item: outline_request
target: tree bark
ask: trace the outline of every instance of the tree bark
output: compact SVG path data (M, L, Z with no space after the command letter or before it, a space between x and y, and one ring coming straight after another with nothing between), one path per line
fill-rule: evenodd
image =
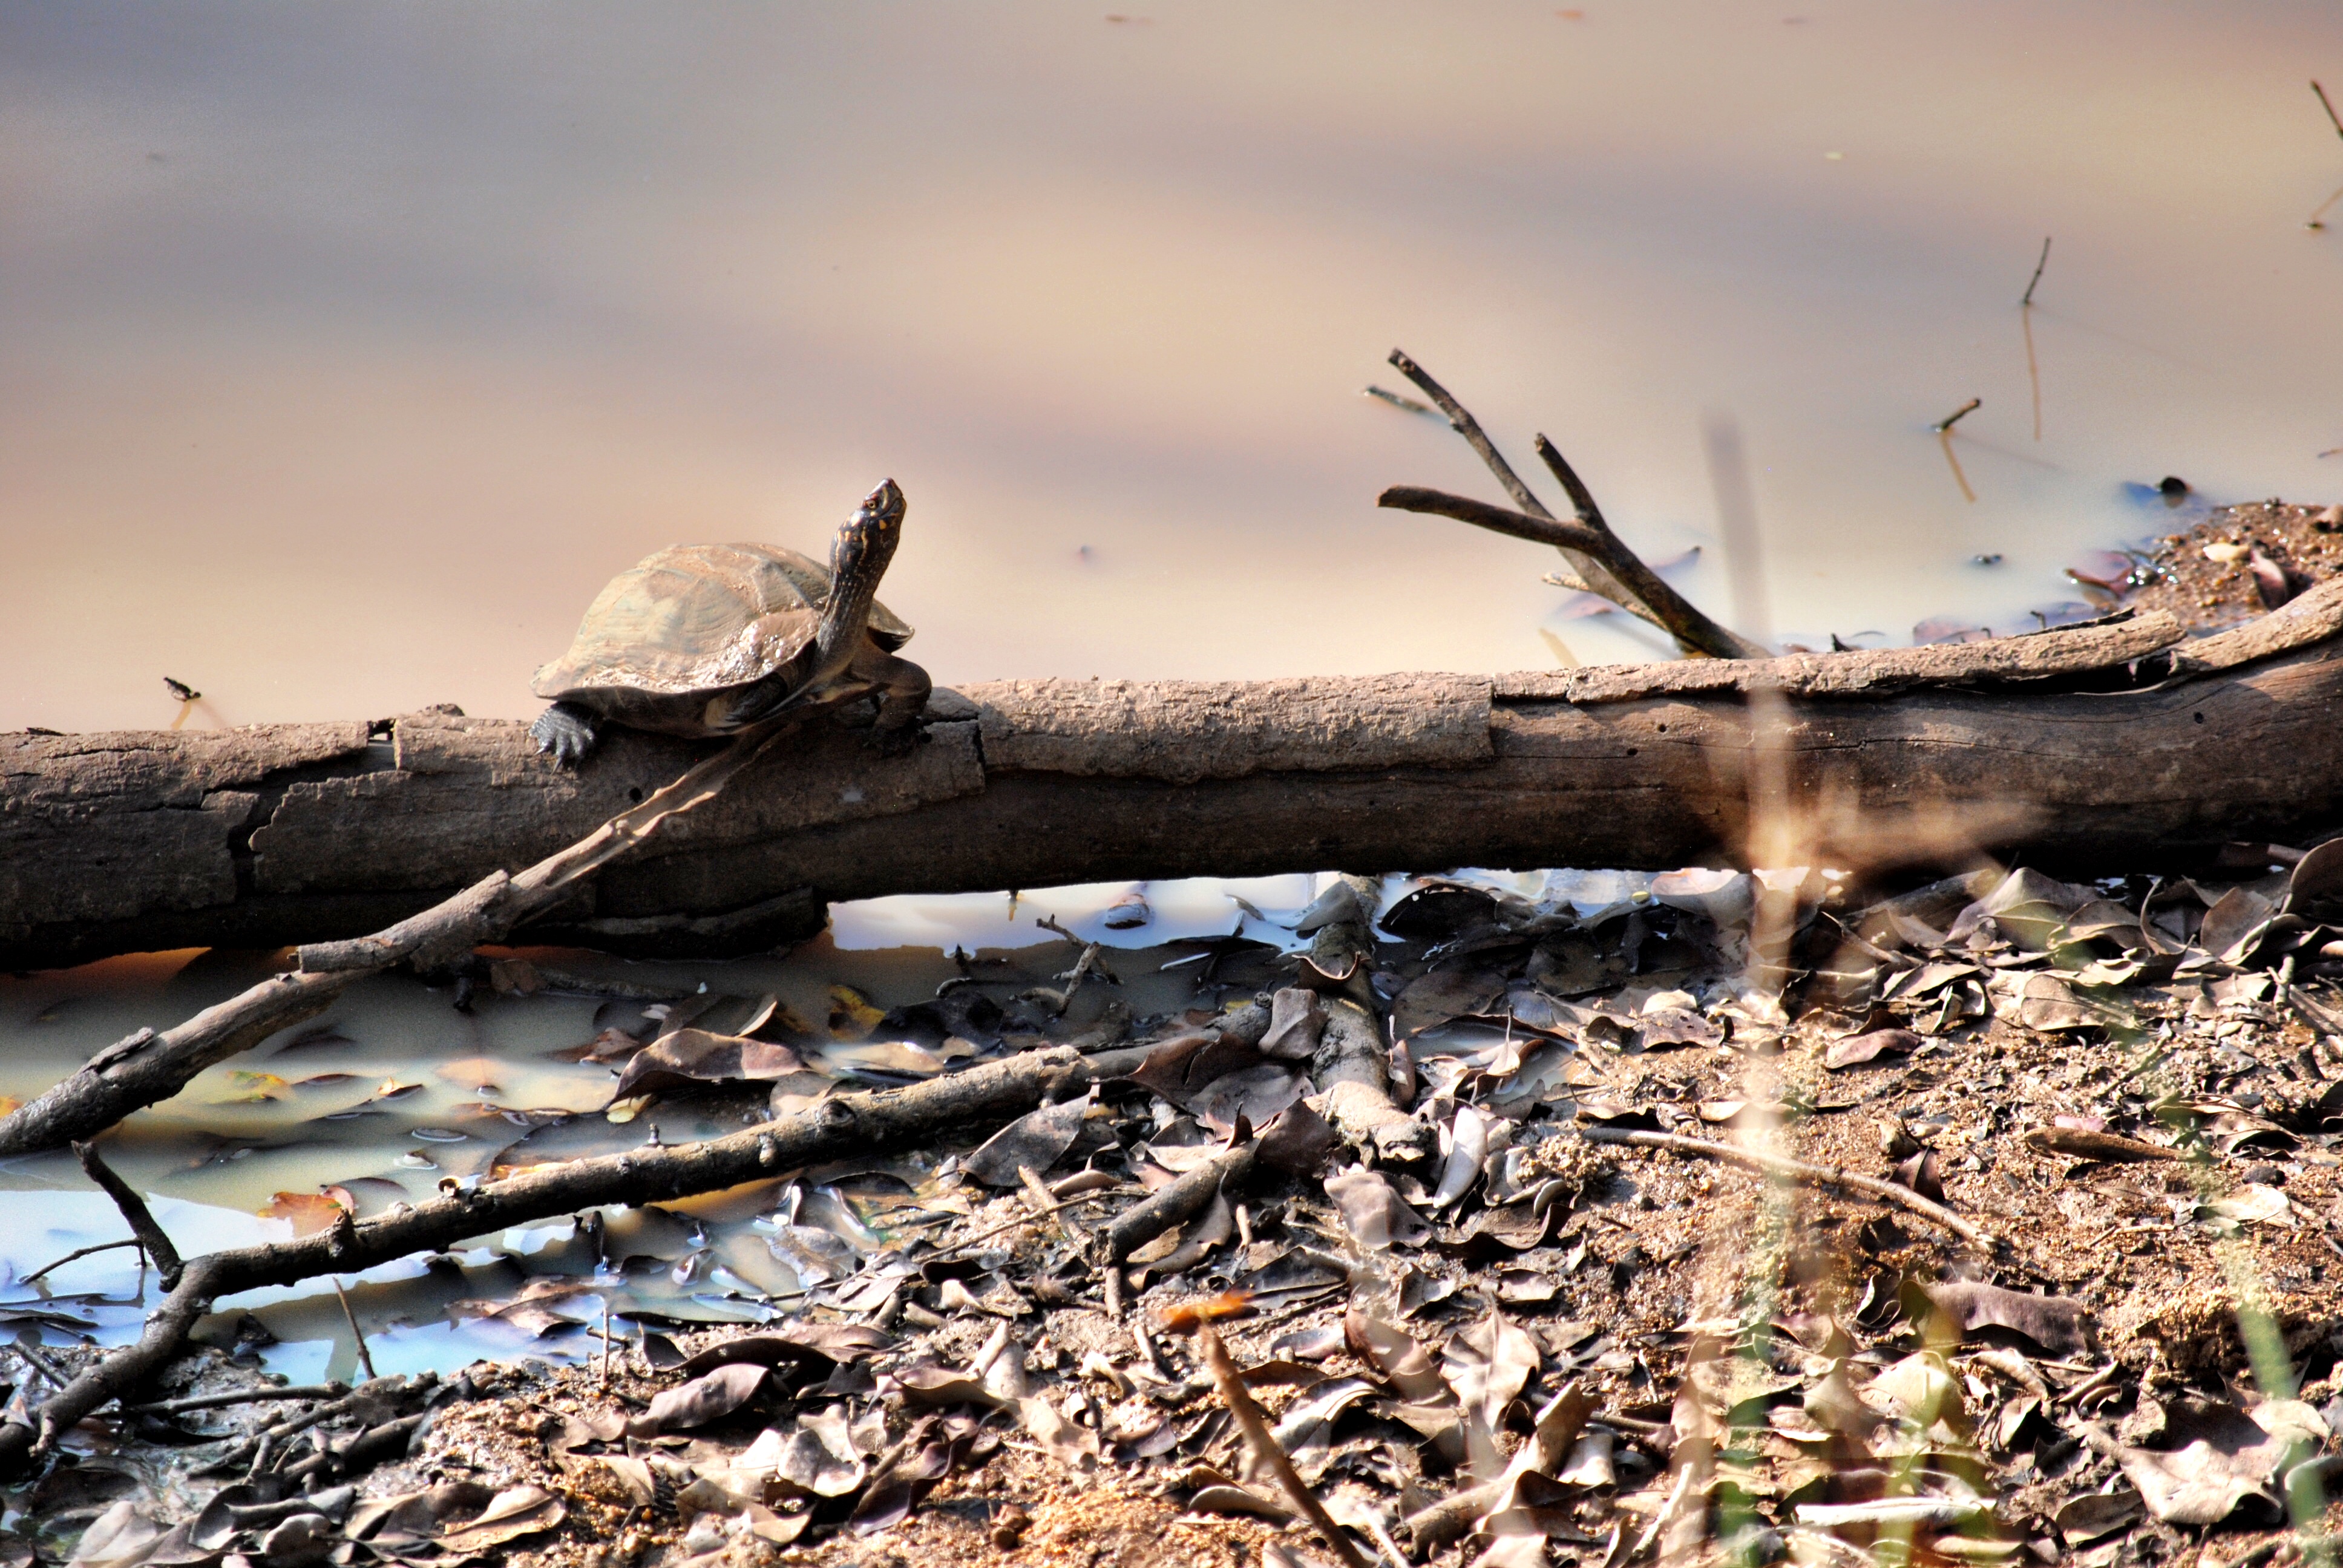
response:
M1657 869L1736 860L1743 852L1753 747L1782 748L1813 855L1834 866L1963 864L1983 851L2076 869L2181 864L2233 839L2300 839L2343 817L2343 728L2330 719L2343 689L2343 582L2331 582L2239 631L2187 643L2164 615L1956 647L1485 676L1407 675L1239 683L1036 680L937 691L925 743L902 759L878 756L851 730L823 723L775 745L731 789L514 939L706 954L765 948L817 929L829 900L1187 875L1561 865ZM688 743L619 730L576 773L537 757L520 724L432 710L388 724L266 726L227 732L0 736L0 965L19 970L162 947L312 943L374 931L495 872L526 867L657 789L698 754ZM1780 692L1780 728L1759 727L1748 694Z

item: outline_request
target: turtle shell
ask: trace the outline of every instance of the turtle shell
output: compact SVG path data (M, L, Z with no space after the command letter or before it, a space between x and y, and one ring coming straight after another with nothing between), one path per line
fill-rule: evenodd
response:
M716 691L764 678L789 662L813 644L832 578L827 568L798 552L762 544L677 546L657 552L610 581L588 608L568 653L537 671L531 688L538 697L558 700L598 689L621 689L672 697ZM909 640L913 628L874 602L867 624L871 638L890 652Z

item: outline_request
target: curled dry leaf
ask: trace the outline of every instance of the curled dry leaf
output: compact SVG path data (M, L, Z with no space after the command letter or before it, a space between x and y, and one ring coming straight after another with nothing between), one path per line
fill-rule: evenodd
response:
M1526 1332L1493 1310L1485 1318L1458 1332L1450 1340L1442 1356L1441 1372L1461 1404L1480 1413L1493 1430L1499 1425L1505 1407L1518 1398L1541 1364L1535 1342Z
M647 1412L628 1423L628 1434L639 1437L657 1436L663 1432L696 1429L729 1414L751 1400L763 1386L769 1372L769 1367L751 1363L733 1363L720 1367L679 1387L667 1390L654 1397Z
M1344 1318L1345 1335L1353 1352L1375 1369L1400 1396L1412 1403L1453 1403L1453 1393L1422 1345L1404 1331L1353 1305Z
M1042 1108L1018 1119L985 1141L963 1163L968 1173L992 1187L1020 1186L1021 1167L1044 1174L1071 1146L1086 1116L1098 1101L1094 1085L1086 1094Z
M1978 1282L1956 1281L1916 1285L1913 1292L1926 1303L1921 1313L1939 1313L1966 1338L1993 1327L2016 1332L2055 1356L2068 1357L2088 1353L2091 1347L2091 1322L2087 1306L2073 1298L2034 1295Z
M1286 988L1274 992L1272 999L1271 1022L1258 1047L1263 1056L1284 1060L1309 1061L1317 1049L1325 1021L1325 1012L1315 992L1302 988Z
M1351 1235L1363 1246L1380 1251L1396 1243L1404 1246L1417 1245L1433 1232L1430 1225L1405 1203L1385 1178L1371 1171L1353 1171L1326 1178L1325 1193L1334 1201Z
M1446 1208L1464 1196L1480 1176L1488 1151L1490 1126L1488 1119L1470 1104L1459 1104L1456 1109L1451 1129L1451 1145L1441 1181L1428 1205L1435 1211Z
M2055 1125L2030 1130L2022 1141L2038 1151L2112 1163L2143 1162L2180 1160L2177 1151L2102 1131Z
M1825 1065L1826 1070L1835 1070L1872 1061L1884 1054L1905 1054L1917 1049L1921 1042L1920 1037L1909 1030L1891 1028L1874 1030L1832 1042L1825 1050Z
M444 1552L457 1555L483 1552L527 1535L557 1528L567 1516L562 1500L539 1487L523 1484L498 1493L480 1514L468 1522L441 1530L437 1539Z

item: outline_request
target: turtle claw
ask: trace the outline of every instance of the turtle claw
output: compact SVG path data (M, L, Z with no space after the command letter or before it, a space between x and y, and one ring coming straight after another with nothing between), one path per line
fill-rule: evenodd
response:
M583 709L568 703L557 703L546 709L530 726L529 733L538 751L551 756L558 767L574 768L594 746L598 737L591 719Z

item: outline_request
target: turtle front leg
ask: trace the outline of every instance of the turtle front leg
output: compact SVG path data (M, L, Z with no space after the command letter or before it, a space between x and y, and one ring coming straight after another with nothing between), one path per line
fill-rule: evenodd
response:
M539 751L552 756L558 766L574 767L594 748L598 739L595 714L581 706L568 702L557 702L548 707L531 725L529 732Z
M931 678L921 667L868 642L850 668L850 678L872 684L880 699L870 742L885 754L897 755L906 752L925 737L918 722L932 689Z

